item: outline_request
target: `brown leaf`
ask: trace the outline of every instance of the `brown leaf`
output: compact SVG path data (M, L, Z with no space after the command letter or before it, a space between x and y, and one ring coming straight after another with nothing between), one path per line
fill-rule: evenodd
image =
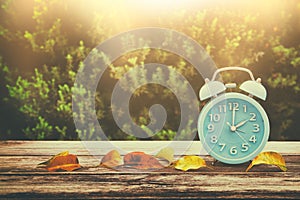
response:
M287 171L287 169L284 158L278 153L274 152L263 152L259 154L252 160L252 162L251 163L246 170L247 173L254 165L264 164L273 165L274 165L278 166L283 172Z
M158 160L154 157L143 152L133 152L126 154L124 157L124 165L129 166L136 169L146 169L144 170L153 169L159 169L164 167L164 166L160 164Z
M45 165L45 167L48 171L52 172L53 171L57 171L61 170L66 171L72 171L81 168L78 159L76 155L70 154L66 151L58 154L52 157L52 158L45 162L38 164L41 165Z
M189 156L184 156L182 157L178 160L174 162L173 163L174 168L179 170L186 171L192 169L198 169L202 167L207 167L206 164L205 160L198 156L192 155L187 155Z
M119 152L115 150L112 150L103 157L100 163L100 166L104 166L110 168L112 168L118 166L122 164L122 160L121 156Z

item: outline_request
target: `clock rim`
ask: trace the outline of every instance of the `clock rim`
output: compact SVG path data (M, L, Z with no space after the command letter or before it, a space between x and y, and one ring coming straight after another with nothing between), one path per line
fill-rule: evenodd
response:
M220 95L215 98L211 99L202 109L200 112L198 119L197 127L198 131L198 134L200 141L207 153L219 161L229 164L239 164L244 163L253 159L254 158L262 151L266 144L269 138L270 128L269 119L267 114L263 107L254 99L246 95L239 93L235 92L231 92L229 93L225 93ZM235 159L225 158L214 152L207 142L205 140L203 128L204 121L207 116L208 111L216 104L224 100L230 98L238 98L247 101L247 102L252 104L260 113L264 123L264 135L262 140L259 146L250 154L244 157L237 159Z

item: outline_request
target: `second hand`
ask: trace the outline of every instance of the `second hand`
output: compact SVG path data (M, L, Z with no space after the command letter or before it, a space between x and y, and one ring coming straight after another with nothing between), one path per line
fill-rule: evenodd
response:
M250 145L245 139L242 135L239 134L237 130L235 132L243 141L249 145L250 148Z

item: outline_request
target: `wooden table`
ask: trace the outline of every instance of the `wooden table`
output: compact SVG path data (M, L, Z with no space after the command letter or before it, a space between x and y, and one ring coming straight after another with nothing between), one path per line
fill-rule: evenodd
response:
M102 167L98 167L101 157L111 150L106 146L107 142L103 142L99 144L94 143L86 148L85 144L80 141L2 141L0 147L0 198L11 198L22 199L26 198L37 199L62 199L71 198L75 199L100 198L108 199L113 198L128 199L145 198L164 198L168 199L181 198L206 198L269 198L273 199L280 198L300 198L300 142L269 142L263 151L275 151L282 154L287 163L288 172L281 172L277 167L264 165L256 166L249 172L244 172L249 163L238 165L228 165L217 162L212 169L204 168L186 172L179 171L169 167L158 171L116 171ZM37 168L37 164L47 160L53 155L67 150L78 156L79 161L83 168L77 171L69 172L49 172L41 168ZM147 153L152 152L169 144L167 141L141 141L137 142L127 141L117 141L109 143L124 151L143 151ZM185 154L203 154L201 145L199 141L195 141L189 147ZM202 155L209 165L213 160L209 155ZM183 147L187 145L182 141Z

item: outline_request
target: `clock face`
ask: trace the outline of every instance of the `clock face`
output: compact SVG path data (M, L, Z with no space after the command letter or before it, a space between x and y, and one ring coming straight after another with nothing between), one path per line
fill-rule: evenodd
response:
M259 103L252 98L239 93L226 93L217 97L208 103L202 110L199 116L198 123L198 129L199 137L204 147L208 153L219 161L230 164L237 164L246 162L252 159L263 150L269 136L269 120L264 110Z

